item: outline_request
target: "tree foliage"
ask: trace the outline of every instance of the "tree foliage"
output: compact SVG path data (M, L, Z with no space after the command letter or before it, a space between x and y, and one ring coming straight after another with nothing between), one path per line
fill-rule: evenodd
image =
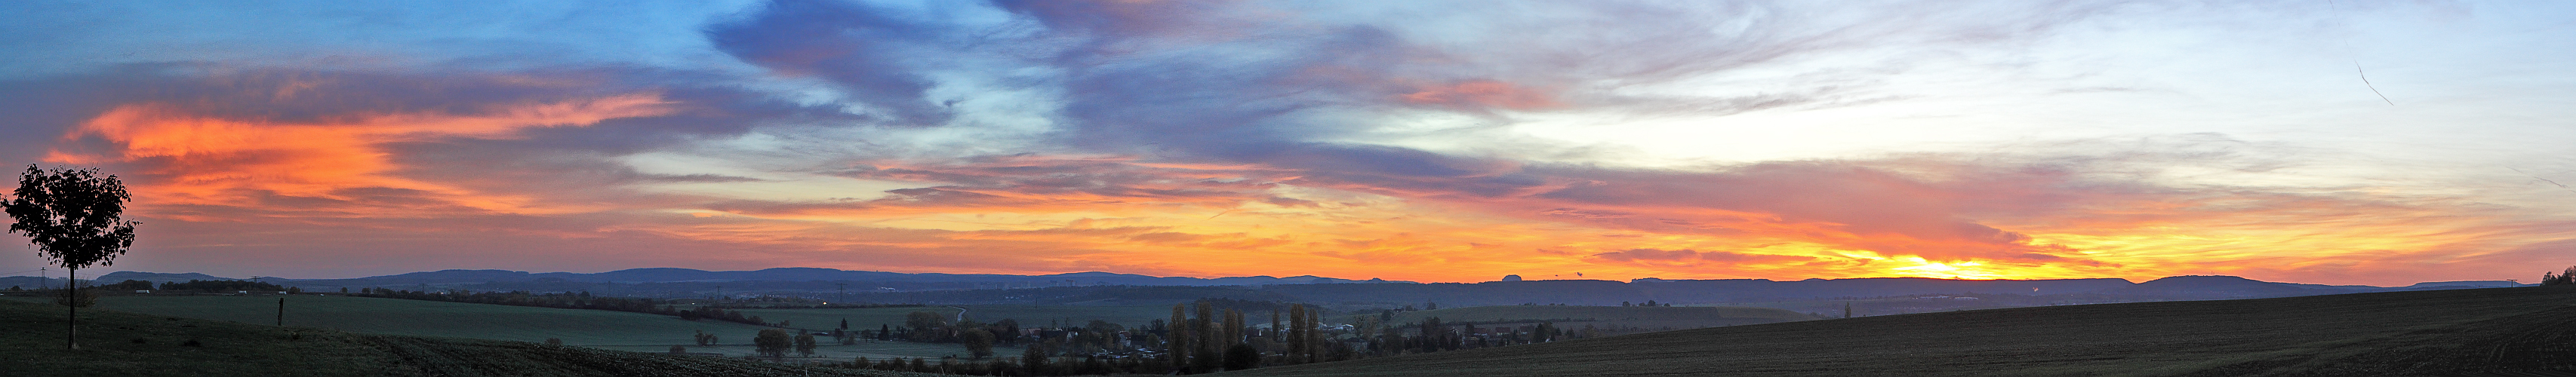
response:
M960 334L960 340L974 358L980 359L994 355L993 348L996 336L982 329L967 329Z
M2570 267L2561 273L2550 273L2544 272L2544 277L2540 283L2545 286L2565 285L2576 284L2576 267Z
M131 197L115 175L101 175L97 169L42 169L30 164L11 200L6 201L6 211L15 221L7 230L30 237L30 242L56 264L71 269L112 265L113 259L127 251L134 239L136 223L121 218L125 203Z
M191 280L186 282L168 282L160 284L160 289L166 291L191 291L214 292L252 291L283 291L287 288L273 284L264 282L240 280Z
M8 228L9 232L25 235L53 264L65 267L72 282L64 298L67 308L67 348L77 349L77 308L82 306L77 281L77 270L86 267L112 265L114 258L127 252L134 239L136 223L122 219L124 205L131 197L115 175L103 175L96 169L41 169L31 163L21 178L20 185L9 200L0 204L14 221Z
M133 280L129 279L113 284L109 284L97 286L97 288L112 290L150 290L155 288L152 282L140 280Z
M66 289L62 290L56 290L54 294L55 304L78 308L91 307L95 305L98 299L98 295L95 289L89 290Z
M759 354L775 358L782 357L793 345L793 340L786 330L779 329L764 329L757 332L754 338L754 343Z
M1261 360L1261 353L1251 345L1238 343L1227 348L1225 352L1225 359L1223 367L1226 370L1243 370L1256 368Z

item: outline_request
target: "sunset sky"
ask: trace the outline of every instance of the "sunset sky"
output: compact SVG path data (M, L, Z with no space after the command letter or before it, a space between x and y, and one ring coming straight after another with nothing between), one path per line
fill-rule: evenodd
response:
M590 272L657 266L721 270L804 267L910 272L1039 274L1090 271L1202 277L1265 275L1476 283L1514 273L1532 279L1941 277L1992 279L2225 275L2301 283L2399 285L2422 281L2531 279L2576 263L2576 188L2576 134L2576 2L2303 1L1687 2L1539 1L777 1L550 1L6 2L0 20L0 167L98 167L127 180L140 236L131 254L83 276L118 270L329 279L455 268ZM0 254L0 272L35 269L45 262L24 245Z

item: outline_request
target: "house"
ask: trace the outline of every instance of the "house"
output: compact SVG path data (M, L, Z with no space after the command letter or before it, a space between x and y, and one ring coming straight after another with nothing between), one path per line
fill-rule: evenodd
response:
M153 292L150 290L135 290L134 293L143 294L148 294Z

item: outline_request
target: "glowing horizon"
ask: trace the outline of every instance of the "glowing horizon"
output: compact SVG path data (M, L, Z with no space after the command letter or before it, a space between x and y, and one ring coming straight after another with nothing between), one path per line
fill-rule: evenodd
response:
M1843 7L1790 2L1444 4L1090 1L927 2L798 0L629 6L573 3L205 7L186 3L45 7L0 18L0 31L27 36L0 67L6 162L99 167L128 181L141 234L134 252L102 270L328 278L453 269L595 272L655 266L721 270L809 267L906 272L1041 274L1098 271L1166 276L1298 276L1448 282L1525 278L1663 279L1920 277L1976 279L2126 278L2219 274L2297 283L2400 285L2426 281L2528 279L2576 261L2576 184L2575 120L2576 65L2576 6L2538 4L1877 3ZM0 269L42 265L32 253L0 253Z

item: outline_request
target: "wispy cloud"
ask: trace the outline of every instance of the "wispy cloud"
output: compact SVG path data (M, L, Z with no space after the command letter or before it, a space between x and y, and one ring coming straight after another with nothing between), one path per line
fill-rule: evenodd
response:
M1314 275L1460 281L1565 269L1610 277L2134 277L2206 272L2342 283L2475 278L2539 258L2576 235L2525 179L2461 185L2492 176L2451 172L2469 163L2559 170L2575 165L2539 142L2569 135L2542 120L2566 112L2468 96L2429 98L2401 113L2356 113L2331 96L2248 94L2345 83L2270 70L2264 87L2194 62L2266 61L2294 67L2321 53L2296 41L2341 31L2300 5L2157 2L1800 3L1796 2L1354 2L1000 1L986 4L787 0L674 7L455 4L416 11L361 4L270 11L38 7L0 31L51 37L11 42L0 72L2 158L109 167L135 183L149 247L192 250L134 266L226 264L210 255L301 256L367 250L366 257L309 266L310 270L388 272L420 265L584 270L655 266L742 268L791 265L970 272L1059 272L1088 269L1185 275ZM2424 4L2455 19L2394 20L2395 5L2355 11L2364 21L2419 28L2447 22L2534 25L2473 9ZM2433 93L2404 64L2389 65L2383 89ZM2462 56L2525 59L2412 39ZM154 30L171 19L182 25L265 24L278 30L194 26ZM113 20L95 23L33 22L25 17ZM2525 88L2504 91L2553 99L2565 93Z

